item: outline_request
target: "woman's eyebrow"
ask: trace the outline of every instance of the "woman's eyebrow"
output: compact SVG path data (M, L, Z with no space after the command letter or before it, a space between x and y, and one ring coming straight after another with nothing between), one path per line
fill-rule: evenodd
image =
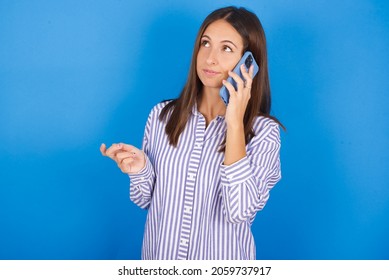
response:
M224 40L220 42L224 43L228 43L232 44L235 48L238 48L232 41L228 40Z
M220 42L223 43L228 43L232 44L235 48L238 48L232 41L228 40L224 40ZM211 36L205 35L204 34L201 38L201 39L205 37L206 38L210 40L213 40L209 37Z

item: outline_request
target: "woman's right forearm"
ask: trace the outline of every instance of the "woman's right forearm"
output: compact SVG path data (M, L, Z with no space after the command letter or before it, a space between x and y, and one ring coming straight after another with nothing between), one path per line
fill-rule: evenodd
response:
M149 206L153 192L155 183L155 173L152 164L145 154L145 160L146 164L142 170L135 174L129 174L130 180L130 199L141 208L145 209Z

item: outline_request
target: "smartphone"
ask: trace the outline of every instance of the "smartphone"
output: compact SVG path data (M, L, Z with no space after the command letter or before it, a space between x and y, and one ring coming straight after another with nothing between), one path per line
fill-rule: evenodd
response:
M248 71L251 65L254 65L254 68L253 79L258 72L259 68L251 52L250 51L246 51L242 57L233 70L233 72L237 74L244 80L243 76L240 70L240 67L243 63ZM223 85L219 93L220 96L226 105L228 105L230 95L227 88ZM227 81L231 83L234 87L236 89L237 89L237 85L235 81L232 77L228 77Z

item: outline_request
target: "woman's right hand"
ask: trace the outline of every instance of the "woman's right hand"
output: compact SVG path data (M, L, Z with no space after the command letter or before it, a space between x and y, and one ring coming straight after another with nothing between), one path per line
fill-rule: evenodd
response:
M104 143L100 146L100 150L103 156L106 156L110 158L115 161L123 173L130 174L134 174L139 172L145 167L146 163L146 156L143 151L133 146L121 143L112 145L107 149Z

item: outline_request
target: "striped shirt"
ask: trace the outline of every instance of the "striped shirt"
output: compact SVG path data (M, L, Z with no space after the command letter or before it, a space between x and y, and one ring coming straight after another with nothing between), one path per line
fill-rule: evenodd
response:
M184 130L180 136L177 147L170 146L165 130L165 122L159 121L159 114L167 102L156 104L147 120L143 142L143 150L147 156L146 165L139 173L130 175L130 199L140 207L148 210L142 249L142 259L255 259L256 253L255 244L251 229L256 213L264 207L269 198L269 191L281 178L279 153L280 149L279 125L274 121L264 117L256 117L254 127L255 135L246 146L246 156L237 162L228 166L223 165L224 153L217 152L226 134L226 124L223 116L218 116L206 126L206 120L195 106Z

